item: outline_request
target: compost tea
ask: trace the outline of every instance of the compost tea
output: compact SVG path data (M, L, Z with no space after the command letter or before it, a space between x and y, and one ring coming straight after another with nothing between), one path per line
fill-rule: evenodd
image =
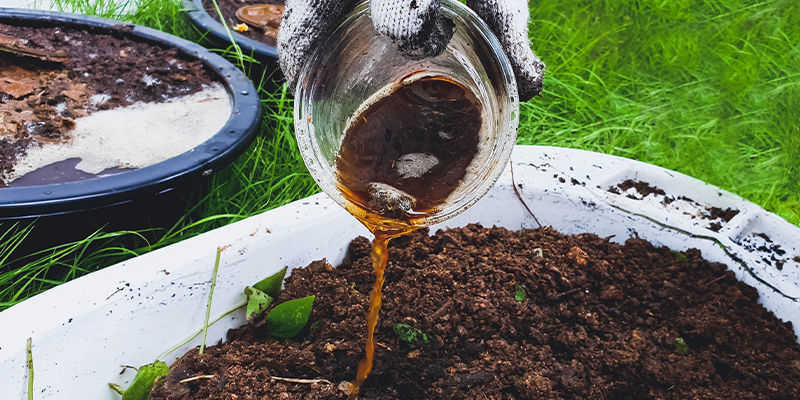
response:
M759 304L756 290L742 283L724 265L703 260L698 250L679 253L633 238L620 245L590 234L568 236L547 228L517 232L473 225L464 228L441 231L430 237L424 230L391 241L384 299L386 306L377 330L378 341L374 369L361 391L361 399L554 399L663 398L800 399L800 349L790 323L783 323ZM367 305L373 280L371 246L367 238L353 240L343 263L335 268L321 261L293 271L276 303L315 294L316 301L306 330L294 340L271 340L264 327L246 326L228 332L229 342L210 348L200 357L195 349L176 362L170 375L157 385L151 399L344 399L348 396L337 387L352 378L356 370L352 360L361 356L365 341L363 308ZM279 381L270 377L325 379L314 384ZM179 380L202 375L211 377L183 383Z
M0 186L57 183L74 179L84 179L150 165L188 150L201 143L220 129L230 115L230 102L225 91L200 62L183 58L175 49L134 41L126 36L129 28L121 26L115 30L91 31L70 28L17 26L0 23L0 176ZM75 166L60 174L67 164ZM64 162L77 157L79 162Z
M446 76L428 76L418 73L409 76L410 81L403 79L386 94L379 92L375 100L368 100L349 121L336 160L337 186L348 202L347 210L359 219L375 236L371 255L376 279L371 292L367 318L367 338L364 358L360 361L350 394L355 399L372 368L375 349L374 333L381 306L381 294L388 254L388 242L393 238L407 234L416 228L423 219L434 214L462 184L471 164L479 152L482 107L476 96L461 84Z
M402 86L390 94L369 105L353 119L344 136L336 161L336 171L340 190L353 205L374 214L378 217L400 220L409 223L432 215L462 183L472 162L478 153L480 137L482 107L475 95L462 85L442 75L422 78Z

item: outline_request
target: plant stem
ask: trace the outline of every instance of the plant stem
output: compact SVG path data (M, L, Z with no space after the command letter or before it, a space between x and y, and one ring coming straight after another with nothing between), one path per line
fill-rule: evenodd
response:
M34 371L33 367L32 346L32 338L29 337L27 340L26 349L27 358L28 380L28 387L27 396L28 400L33 400L33 395Z
M109 383L108 385L112 390L121 395L124 395L124 391L125 391L122 387L117 384L113 383Z
M160 356L159 356L157 360L162 361L170 354L188 343L203 332L203 329L200 329L180 343L173 347L168 350ZM212 321L208 323L208 327L214 324L226 316L239 309L247 305L246 299L221 315L217 317Z
M204 352L205 348L211 308L213 296L217 278L219 267L222 248L217 248L215 263L209 295L206 311L204 324L202 329L203 335L199 352L201 356Z
M227 35L230 41L236 52L237 57L239 62L239 67L243 70L245 69L244 62L244 56L242 51L240 47L236 42L230 29L229 28L224 15L222 13L218 5L217 0L211 0L219 17L221 23L225 29Z

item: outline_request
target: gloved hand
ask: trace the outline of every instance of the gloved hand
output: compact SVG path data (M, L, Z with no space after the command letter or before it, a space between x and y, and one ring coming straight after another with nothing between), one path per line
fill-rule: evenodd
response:
M438 55L446 46L452 35L452 24L439 14L440 0L370 0L371 16L376 30L390 38L404 55L413 58L420 58ZM280 66L290 85L293 89L300 70L313 49L320 45L354 7L358 0L286 0L286 8L278 36L278 50ZM531 50L528 35L528 21L529 17L528 0L467 0L467 4L486 22L498 38L511 62L516 78L521 102L540 94L545 66Z

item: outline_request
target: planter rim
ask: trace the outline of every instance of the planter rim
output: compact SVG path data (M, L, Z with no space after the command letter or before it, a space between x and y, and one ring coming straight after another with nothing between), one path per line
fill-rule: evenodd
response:
M25 342L32 337L35 372L35 390L38 399L110 400L115 398L106 385L109 381L127 387L135 373L118 374L120 364L137 366L153 362L164 351L176 345L203 326L216 249L223 249L211 310L212 319L244 300L242 289L286 266L294 268L325 257L334 266L344 258L348 243L358 235L368 236L368 231L326 195L318 194L81 277L31 298L0 313L0 368L7 384L0 385L0 398L25 398L27 380ZM629 159L578 150L539 146L516 146L510 165L490 192L466 212L432 229L456 227L475 222L515 229L537 227L533 212L541 223L568 234L590 232L619 243L634 236L677 250L700 249L705 259L726 264L738 279L758 290L759 302L781 319L792 322L796 334L800 333L800 261L787 261L781 270L764 260L764 254L746 246L746 239L766 232L790 259L800 255L800 228L746 200L711 185L673 171ZM606 190L628 178L646 181L675 196L684 195L703 206L736 208L740 212L716 231L706 228L707 222L673 210L656 198L637 200ZM208 344L224 339L227 329L241 325L245 319L242 309L209 327ZM162 360L169 363L200 343L198 337Z
M189 20L194 24L212 36L214 42L221 43L230 43L230 40L223 25L211 16L203 7L203 0L182 0L184 10ZM255 59L269 59L278 60L278 55L277 48L239 34L234 31L232 33L237 44L247 53L252 53L256 55Z
M171 190L178 184L208 175L225 165L244 150L253 138L260 124L262 112L256 88L246 76L228 61L197 44L160 31L136 25L100 18L60 12L22 9L0 8L0 22L25 23L29 25L60 25L109 32L116 32L141 41L176 48L181 55L193 59L199 59L221 82L229 95L232 113L224 126L208 140L189 151L150 166L110 176L64 183L0 189L0 220L8 220L76 213L130 202L142 197L146 197Z

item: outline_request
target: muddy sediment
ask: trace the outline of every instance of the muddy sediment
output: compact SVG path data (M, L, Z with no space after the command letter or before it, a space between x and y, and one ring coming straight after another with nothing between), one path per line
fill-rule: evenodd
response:
M94 112L128 106L141 102L161 102L195 93L216 82L199 60L191 61L180 56L176 49L135 41L126 36L127 28L121 26L118 31L99 33L86 30L63 27L28 27L0 23L0 39L12 44L0 53L0 68L3 72L0 82L0 188L9 182L3 178L13 170L15 163L30 145L68 142L78 119ZM30 54L58 54L58 57L37 57Z

